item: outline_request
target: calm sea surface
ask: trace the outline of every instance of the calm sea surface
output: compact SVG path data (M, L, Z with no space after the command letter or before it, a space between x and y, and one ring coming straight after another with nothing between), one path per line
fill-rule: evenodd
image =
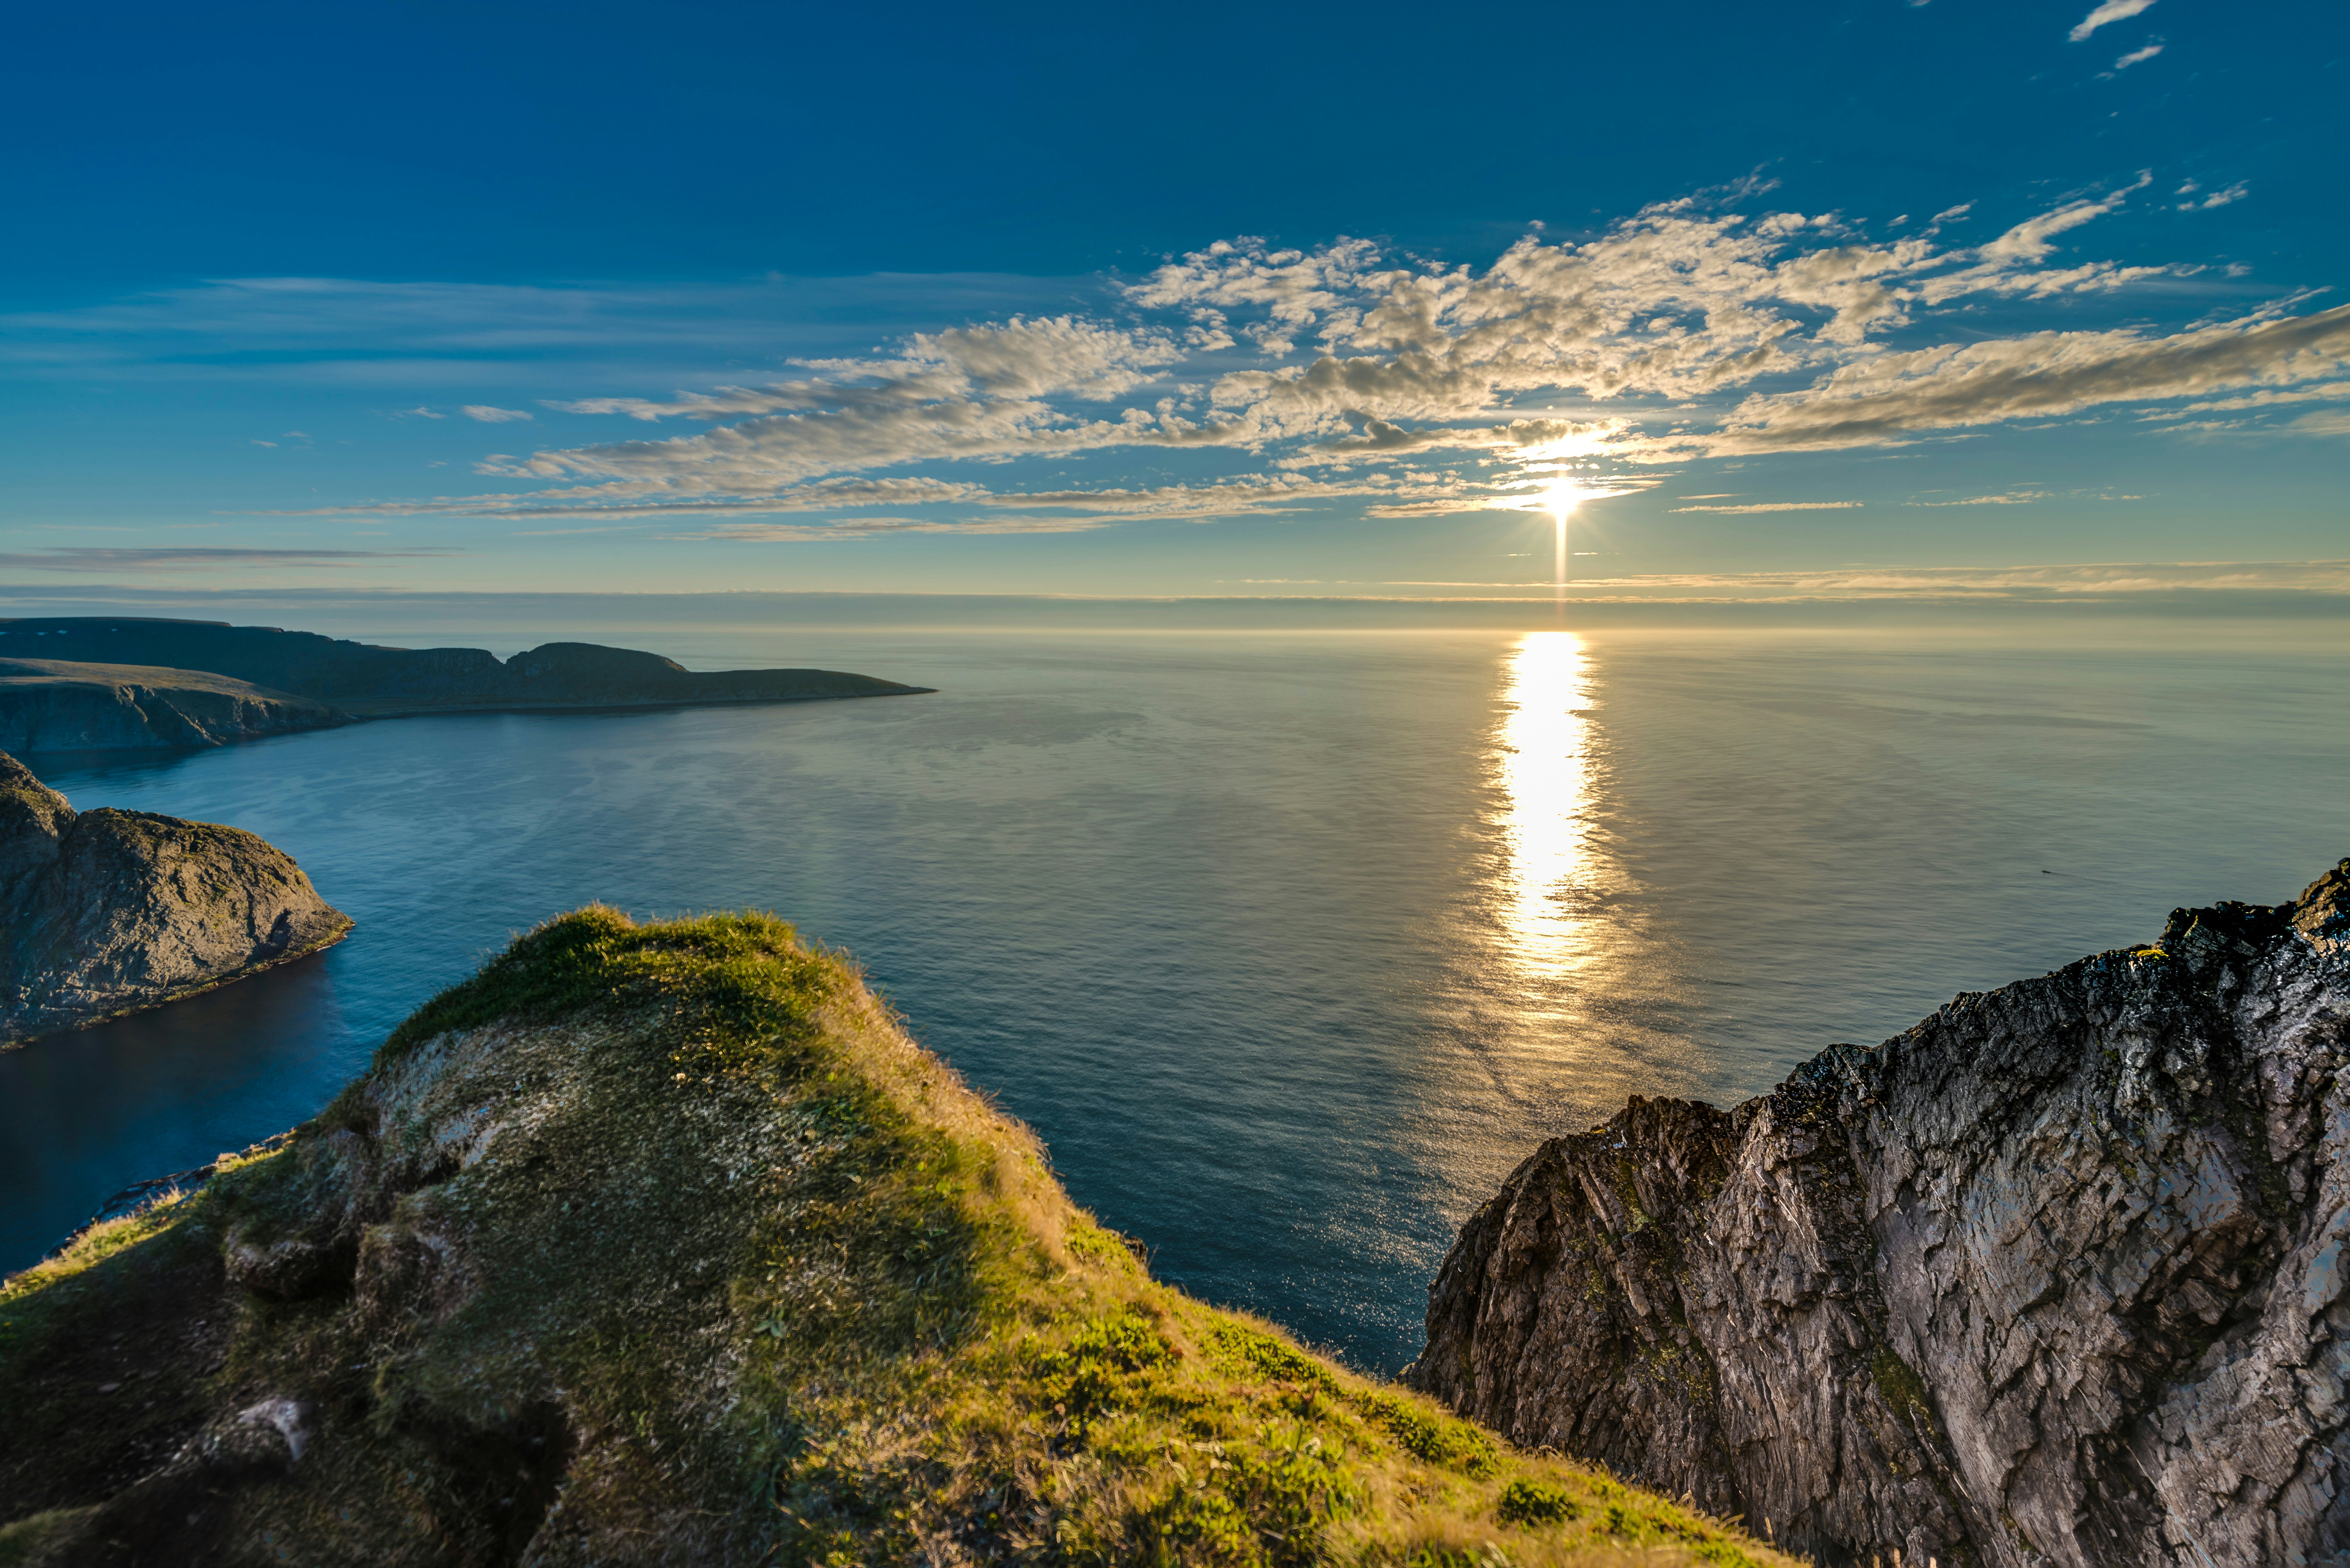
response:
M35 765L78 807L115 805L235 824L288 849L359 929L332 952L206 997L0 1057L0 1269L29 1263L130 1180L193 1166L314 1113L402 1016L525 926L593 898L644 915L757 906L856 954L922 1038L1043 1134L1076 1199L1152 1247L1159 1271L1208 1298L1258 1310L1368 1367L1393 1369L1417 1354L1426 1285L1458 1225L1542 1136L1603 1117L1632 1092L1737 1102L1832 1041L1882 1039L1960 990L1987 988L2155 932L2177 903L2286 898L2350 846L2350 657L2339 634L2022 647L2006 639L1868 634L724 634L610 635L709 668L816 662L941 688L917 699L626 714L416 718L130 763Z

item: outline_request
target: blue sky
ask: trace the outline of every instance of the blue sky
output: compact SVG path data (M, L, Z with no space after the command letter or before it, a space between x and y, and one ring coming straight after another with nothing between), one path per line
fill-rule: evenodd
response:
M2350 592L2340 480L2350 448L2350 260L2342 193L2345 26L2336 7L1867 2L1817 5L1078 8L407 5L61 8L26 23L7 65L5 202L18 242L0 250L1 578L14 593L768 590L1504 597L1546 591L1555 508L1571 499L1577 596L1644 597L2221 588Z

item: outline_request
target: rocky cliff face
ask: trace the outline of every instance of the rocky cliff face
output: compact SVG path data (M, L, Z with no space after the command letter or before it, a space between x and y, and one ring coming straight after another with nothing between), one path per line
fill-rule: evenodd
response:
M322 900L294 861L259 837L237 829L140 812L101 809L78 814L12 757L0 755L0 911L5 911L5 951L0 953L0 1048L189 995L330 945L348 933L352 921Z
M140 666L98 665L49 660L0 659L0 751L16 753L90 750L146 750L202 747L348 722L348 719L326 704L206 672Z
M1519 1441L1604 1461L1631 1480L1696 1500L1823 1562L2069 1566L2350 1563L2350 860L2288 906L2178 910L2158 941L1954 1002L1878 1048L1831 1047L1769 1095L1726 1113L1697 1104L1636 1101L1601 1128L1545 1143L1466 1226L1434 1285L1417 1384Z

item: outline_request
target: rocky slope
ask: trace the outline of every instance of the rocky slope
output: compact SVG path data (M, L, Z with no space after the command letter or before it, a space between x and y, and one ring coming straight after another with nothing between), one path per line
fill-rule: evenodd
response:
M148 750L206 746L346 722L348 717L324 703L207 672L144 666L108 665L32 659L0 659L0 751L20 753L91 750Z
M2100 955L1987 994L1966 994L1881 1047L1832 1046L1770 1095L1725 1113L1699 1104L1636 1101L1601 1128L1544 1144L1464 1228L1431 1291L1428 1344L1412 1380L1513 1439L1603 1461L1628 1479L1732 1514L1822 1563L2062 1564L2084 1567L2350 1563L2350 860L2289 905L2178 910L2155 944Z
M5 951L0 951L0 1048L201 992L332 944L348 933L352 922L323 901L293 860L252 833L152 814L104 808L78 814L11 756L0 755L0 912L5 912Z
M928 690L839 671L795 669L695 672L657 654L572 642L549 643L504 660L477 648L414 649L372 645L275 628L181 620L121 618L46 618L0 621L0 654L18 658L153 666L213 672L365 716L470 710L671 705L794 701L913 694Z
M1572 1463L1519 1453L1418 1396L1361 1378L1303 1351L1266 1324L1207 1307L1152 1280L1125 1244L1073 1207L1036 1144L913 1044L848 966L764 916L645 926L592 909L547 924L394 1032L366 1075L283 1147L224 1159L203 1189L103 1226L0 1290L0 1563L104 1564L1195 1563L1478 1568L1566 1563L1788 1563L1735 1529Z

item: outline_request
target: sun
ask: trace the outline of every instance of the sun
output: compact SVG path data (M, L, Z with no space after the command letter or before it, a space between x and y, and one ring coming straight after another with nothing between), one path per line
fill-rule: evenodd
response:
M1571 479L1554 483L1544 491L1540 508L1563 520L1588 493L1585 487Z

